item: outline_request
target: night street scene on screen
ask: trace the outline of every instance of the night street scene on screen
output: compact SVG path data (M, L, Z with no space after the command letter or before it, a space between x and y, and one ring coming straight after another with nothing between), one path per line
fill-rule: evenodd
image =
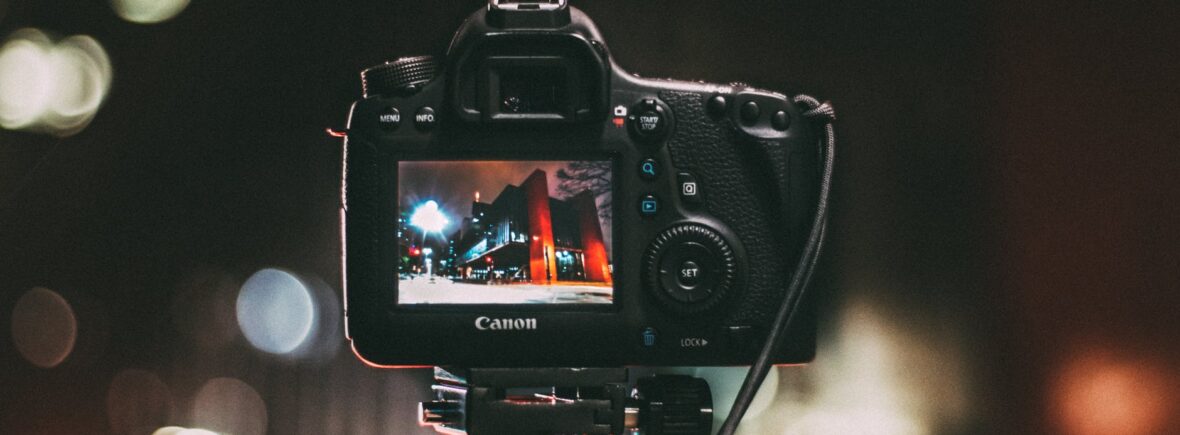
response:
M611 218L611 161L596 161L405 161L398 163L398 304L611 304L613 297Z

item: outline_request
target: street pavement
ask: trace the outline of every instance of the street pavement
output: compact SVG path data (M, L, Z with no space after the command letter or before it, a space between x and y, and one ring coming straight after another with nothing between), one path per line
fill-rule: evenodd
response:
M600 303L605 304L611 302L611 287L561 283L554 285L520 284L489 285L457 282L441 277L435 277L433 284L429 278L419 276L412 279L403 279L399 281L399 304L551 304L564 303L577 304Z

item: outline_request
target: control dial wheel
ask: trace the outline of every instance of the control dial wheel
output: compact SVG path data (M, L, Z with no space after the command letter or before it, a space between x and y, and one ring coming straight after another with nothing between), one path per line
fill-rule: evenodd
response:
M655 297L674 310L685 313L700 312L716 306L733 286L737 275L737 261L733 250L721 235L712 229L700 224L690 223L676 225L658 234L646 252L644 258L644 284Z
M441 64L432 56L415 56L401 58L365 69L361 73L363 90L365 98L377 95L382 95L386 96L412 94L434 78L437 74Z

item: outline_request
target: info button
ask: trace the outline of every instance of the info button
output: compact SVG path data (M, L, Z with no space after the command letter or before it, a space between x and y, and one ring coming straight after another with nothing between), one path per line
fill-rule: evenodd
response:
M421 131L429 131L434 128L436 121L435 109L425 106L416 111L414 118L415 126Z

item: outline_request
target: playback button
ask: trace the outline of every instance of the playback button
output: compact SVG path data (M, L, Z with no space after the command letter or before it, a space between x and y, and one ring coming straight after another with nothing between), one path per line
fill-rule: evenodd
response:
M644 217L653 217L658 214L660 205L657 197L651 194L649 194L642 197L639 202L639 212Z

